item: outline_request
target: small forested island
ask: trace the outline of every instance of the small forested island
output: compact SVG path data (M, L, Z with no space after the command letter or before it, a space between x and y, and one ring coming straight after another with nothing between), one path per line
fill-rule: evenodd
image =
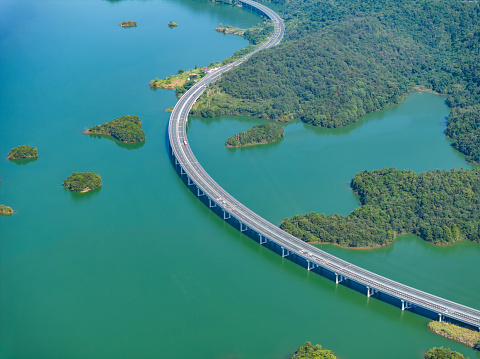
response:
M19 146L14 148L9 152L8 157L9 160L13 160L25 158L34 158L38 157L38 155L37 148L26 145L22 146Z
M11 207L1 204L0 207L0 215L12 215L13 213L13 209Z
M239 133L227 139L226 144L227 147L241 147L254 145L271 143L276 141L280 139L284 136L284 128L276 123L264 123L266 124L257 125L244 132Z
M452 350L441 347L437 348L438 347L433 347L435 348L430 349L424 356L425 359L465 359L465 358L462 354Z
M107 122L103 124L92 127L84 132L85 134L94 135L108 135L120 141L127 143L137 143L141 142L145 140L145 132L141 129L142 125L140 121L138 116L131 115L127 115L111 121Z
M123 21L123 22L119 24L119 26L124 27L135 27L137 26L137 22L135 21L127 20L129 21Z
M412 233L427 241L441 245L453 243L464 238L479 243L480 235L478 229L480 225L480 169L443 171L437 170L417 174L412 171L391 168L372 171L363 171L355 175L351 183L352 189L359 195L361 206L347 216L318 214L313 212L304 216L298 215L283 220L281 228L307 242L335 243L343 246L354 247L370 247L390 244L398 234Z
M445 337L456 341L466 345L477 350L480 350L480 332L461 327L447 322L432 321L428 323L428 328L435 333Z
M177 23L176 23L172 21L171 20L168 24L169 27L177 27L178 26Z
M310 342L306 342L304 346L300 347L296 353L290 359L336 359L336 356L329 350L323 349L321 345L317 345L313 346Z
M101 185L101 176L93 172L85 172L79 173L74 171L68 178L64 180L63 185L65 187L72 191L77 192L84 193L95 189Z

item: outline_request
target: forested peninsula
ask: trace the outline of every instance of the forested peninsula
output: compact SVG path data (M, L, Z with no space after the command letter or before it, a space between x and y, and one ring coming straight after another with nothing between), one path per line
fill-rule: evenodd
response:
M103 124L92 127L84 132L85 133L91 135L99 134L100 135L108 135L120 141L127 143L137 143L141 142L145 140L145 133L141 128L142 124L140 121L138 116L130 115L126 116L123 116L117 119L112 120Z
M271 143L276 141L282 138L284 134L284 130L283 127L275 123L264 123L266 124L257 125L253 127L248 130L237 134L228 138L226 142L226 147L242 147L254 145Z
M480 98L480 8L477 1L447 0L389 0L359 1L339 0L334 3L312 0L288 0L288 5L279 11L285 20L287 28L286 35L281 44L252 56L248 61L226 73L203 94L191 112L196 115L210 117L226 114L235 114L282 121L298 118L309 124L327 127L341 127L352 123L365 114L402 102L411 90L425 90L448 95L447 104L453 109L447 124L447 135L453 139L453 146L465 154L471 163L480 163L480 129L478 105ZM285 4L287 0L271 0L276 3Z
M430 171L418 174L408 170L399 170L392 168L372 171L363 171L355 175L351 183L352 188L360 197L361 207L356 209L349 216L317 214L313 212L304 216L296 215L289 219L285 219L281 224L282 229L307 242L335 243L343 246L354 247L370 247L390 244L398 234L412 233L434 244L449 244L459 240L466 239L480 243L480 169L470 170Z

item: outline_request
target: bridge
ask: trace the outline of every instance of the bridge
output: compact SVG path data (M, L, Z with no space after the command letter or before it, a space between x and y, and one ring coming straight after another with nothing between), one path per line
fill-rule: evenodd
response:
M446 319L480 330L480 311L419 290L384 277L350 263L321 250L289 234L252 211L233 197L211 178L195 157L187 141L187 126L189 113L193 105L209 85L216 80L225 72L242 63L257 52L277 45L283 39L285 28L284 23L278 14L267 7L251 0L240 0L243 5L271 19L274 24L274 33L260 48L236 61L211 71L186 92L176 104L169 120L168 130L171 159L183 181L199 199L218 215L233 226L262 245L306 268L333 280L365 293L368 297L372 296L398 306L403 310L408 309L422 315L442 321Z

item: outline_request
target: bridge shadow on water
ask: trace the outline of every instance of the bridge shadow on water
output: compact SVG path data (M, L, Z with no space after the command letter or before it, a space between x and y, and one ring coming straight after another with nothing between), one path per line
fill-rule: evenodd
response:
M224 209L211 198L208 196L189 178L175 158L170 147L167 133L167 138L166 145L169 156L176 173L188 189L206 206L216 215L235 229L259 244L284 258L316 274L324 277L336 283L354 290L367 296L385 302L403 310L407 310L411 312L433 320L438 320L439 316L437 312L418 306L413 305L388 294L374 290L362 284L350 279L337 274L331 270L320 266L316 266L304 257L295 253L287 251L275 242L263 236L254 230L246 226L234 216L234 210ZM457 321L448 317L448 321L454 324L473 329L478 329Z

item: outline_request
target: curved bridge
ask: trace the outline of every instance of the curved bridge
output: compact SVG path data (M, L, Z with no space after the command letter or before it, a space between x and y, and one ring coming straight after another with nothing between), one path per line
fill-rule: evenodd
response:
M171 115L168 128L171 156L178 173L199 199L225 220L242 232L276 252L307 268L334 280L366 293L368 297L373 296L417 313L442 320L447 317L452 321L462 323L480 330L480 311L424 292L381 276L338 258L308 244L284 231L252 211L234 198L212 179L196 159L188 144L186 130L190 110L196 101L209 85L217 79L225 72L245 61L256 52L277 45L283 37L285 27L282 19L274 11L252 0L240 0L244 5L271 19L274 23L274 34L262 47L234 62L210 72L181 97Z

